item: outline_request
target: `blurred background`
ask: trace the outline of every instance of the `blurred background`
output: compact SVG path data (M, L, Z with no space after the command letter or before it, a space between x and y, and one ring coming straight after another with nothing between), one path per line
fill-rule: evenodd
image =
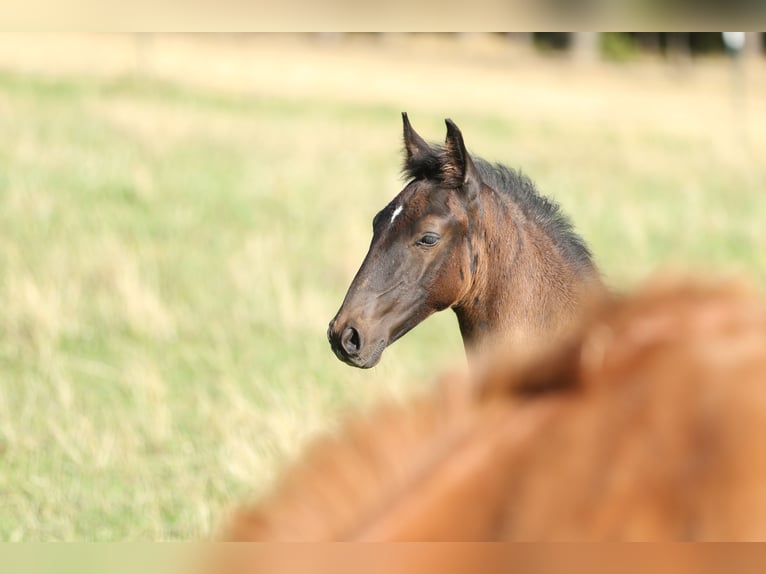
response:
M324 333L369 245L372 218L401 188L401 111L407 111L416 129L429 141L443 141L447 116L460 126L472 153L526 172L543 193L559 202L591 247L608 284L622 290L663 269L744 276L766 292L766 59L762 33L608 34L0 35L0 514L1 540L126 540L189 539L210 535L232 503L264 493L284 463L297 456L309 435L334 428L340 411L379 399L400 400L427 387L444 368L462 368L465 359L453 313L436 314L386 351L379 366L367 372L344 366L332 355Z

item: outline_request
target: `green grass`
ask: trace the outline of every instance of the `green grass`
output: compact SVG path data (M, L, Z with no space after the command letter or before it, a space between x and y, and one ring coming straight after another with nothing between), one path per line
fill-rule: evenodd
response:
M457 327L450 313L437 314L385 352L381 365L370 372L351 369L333 358L324 333L368 247L372 217L400 188L400 107L390 100L352 101L308 94L289 97L197 87L143 77L53 77L4 72L0 79L0 353L0 540L61 540L186 539L209 535L228 505L266 489L283 461L295 456L311 433L332 427L342 408L363 406L383 395L397 400L424 386L463 353ZM766 169L762 162L722 155L713 140L652 125L552 120L542 115L472 109L455 116L473 151L522 169L562 205L589 242L609 283L629 286L664 265L681 265L708 272L743 272L764 287ZM443 114L419 103L412 121L429 140L443 137Z

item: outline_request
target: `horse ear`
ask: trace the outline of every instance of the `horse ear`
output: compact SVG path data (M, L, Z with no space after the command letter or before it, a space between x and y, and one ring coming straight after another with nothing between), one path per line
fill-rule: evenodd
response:
M406 112L402 112L403 130L405 149L407 154L406 161L406 167L408 168L416 161L428 155L431 151L429 146L423 138L415 132L410 123Z
M481 179L471 158L466 149L461 131L451 119L446 119L447 132L445 144L445 160L443 164L443 178L445 182L456 187L461 187L470 200L475 198L479 193Z

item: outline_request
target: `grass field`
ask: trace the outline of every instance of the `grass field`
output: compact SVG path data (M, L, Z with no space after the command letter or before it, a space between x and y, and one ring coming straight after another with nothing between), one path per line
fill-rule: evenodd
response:
M746 69L744 94L732 93L730 71L723 60L674 65L652 62L580 67L554 58L542 58L481 39L361 39L324 43L290 37L243 39L153 38L148 45L129 37L47 38L48 44L13 35L0 41L0 540L126 540L187 539L209 535L231 502L261 493L312 433L332 427L340 411L384 396L396 400L428 385L445 366L461 365L462 347L453 315L442 312L387 350L379 367L365 372L342 365L330 352L324 332L369 244L372 216L400 189L400 111L407 110L417 130L432 141L444 138L443 117L451 116L463 130L468 147L478 154L525 170L545 193L559 201L593 249L608 282L625 288L661 268L744 274L762 288L766 287L766 65L756 63Z

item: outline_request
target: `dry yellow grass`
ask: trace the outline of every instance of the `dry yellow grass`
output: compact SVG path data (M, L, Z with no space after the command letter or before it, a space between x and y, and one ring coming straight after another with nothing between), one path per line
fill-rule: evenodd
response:
M380 367L366 373L341 365L328 349L324 332L368 246L372 216L399 190L400 111L407 110L420 134L441 140L448 115L462 127L470 150L525 170L546 194L558 200L591 245L610 284L627 286L660 267L680 265L703 271L746 273L764 286L766 155L766 79L763 62L745 69L745 94L735 100L726 60L703 60L681 67L652 60L588 66L536 55L493 37L356 37L329 42L306 36L0 36L0 311L0 506L0 539L186 539L209 534L227 504L265 490L283 462L298 453L309 434L332 427L339 409L367 405L382 395L399 399L428 384L442 367L462 363L462 349L454 318L446 312L433 317L386 351Z
M664 64L653 58L627 64L576 64L563 57L542 59L524 47L493 35L470 35L457 38L447 35L417 35L351 36L344 39L320 41L309 35L69 35L0 35L0 64L3 68L35 73L107 77L140 73L186 85L244 94L268 95L289 99L318 98L398 107L429 112L440 109L457 117L459 112L488 112L515 119L522 109L525 117L570 123L580 128L602 122L623 130L626 137L635 129L707 137L712 136L711 127L726 130L739 112L748 114L745 130L754 145L763 146L766 141L766 73L766 61L749 61L745 71L747 87L737 106L743 109L732 111L731 70L725 58L702 58L692 63ZM146 117L135 116L134 123L152 128Z

